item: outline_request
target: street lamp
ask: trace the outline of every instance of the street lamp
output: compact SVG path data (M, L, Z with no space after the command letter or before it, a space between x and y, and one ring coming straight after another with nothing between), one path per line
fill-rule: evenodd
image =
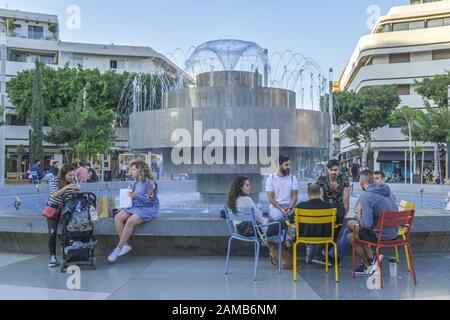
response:
M1 106L3 110L2 120L5 121L6 119L5 97L6 93L6 45L2 43L0 50L1 65L0 70L1 68L1 84L0 82L1 90L1 96L0 100ZM0 186L3 186L5 182L5 167L6 139L5 137L6 133L6 129L3 125L0 129L0 136L1 134L0 141Z
M446 151L447 149L446 164L446 182L449 183L450 183L449 177L450 179L449 171L450 153L450 141L447 141L447 146ZM450 85L448 85L448 106L450 110ZM450 137L447 137L448 140Z
M334 110L333 89L333 68L329 68L329 82L330 80L329 89L329 105L330 125L330 135L329 156L329 160L333 159L334 157L334 123L333 119L334 115Z

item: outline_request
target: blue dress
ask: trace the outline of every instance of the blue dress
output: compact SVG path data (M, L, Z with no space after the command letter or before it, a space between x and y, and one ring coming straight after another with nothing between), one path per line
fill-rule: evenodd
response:
M156 186L151 182L136 182L133 186L133 192L137 193L137 198L132 200L132 207L123 210L129 214L136 215L145 222L149 222L154 220L158 218L160 213L160 205Z

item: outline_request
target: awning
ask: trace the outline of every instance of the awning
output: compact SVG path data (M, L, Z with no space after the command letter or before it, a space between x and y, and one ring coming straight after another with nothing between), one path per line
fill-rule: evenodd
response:
M404 162L405 160L405 152L403 151L392 151L394 152L380 151L377 160L377 162L391 162L395 161ZM426 151L425 154L424 160L428 162L429 162L433 161L434 157L434 152L430 151ZM418 161L422 161L422 153L418 153L416 156L416 160ZM407 162L409 162L410 158L409 151L407 154Z

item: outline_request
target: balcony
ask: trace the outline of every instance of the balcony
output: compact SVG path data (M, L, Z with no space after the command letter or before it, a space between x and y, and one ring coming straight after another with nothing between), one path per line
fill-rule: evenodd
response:
M450 65L450 60L437 60L433 61L427 61L406 63L386 64L381 64L366 66L361 68L348 89L357 91L361 89L362 87L371 85L394 84L399 84L399 79L409 79L403 82L411 84L413 79L419 79L438 74L442 74L445 72L445 68Z

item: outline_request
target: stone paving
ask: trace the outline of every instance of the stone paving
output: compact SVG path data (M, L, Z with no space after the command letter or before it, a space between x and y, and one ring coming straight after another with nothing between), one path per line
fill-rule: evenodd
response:
M81 269L80 290L69 290L66 283L71 274L62 274L59 268L50 270L47 266L49 257L7 253L0 253L0 299L40 299L75 300L102 300L106 299L121 300L241 300L335 300L362 299L366 300L383 299L393 300L416 299L450 299L450 255L417 255L415 259L418 276L418 285L414 286L412 277L406 270L404 259L400 265L398 277L390 278L388 264L384 264L384 276L385 286L384 290L368 290L365 277L352 280L350 269L350 258L345 260L340 270L341 283L335 284L333 270L326 274L324 268L314 265L306 265L302 259L297 283L293 282L292 271L284 271L280 276L266 258L261 258L257 282L253 282L253 258L232 258L229 276L224 275L225 257L124 257L115 264L109 264L104 257L98 257L98 270L92 270L87 267Z

